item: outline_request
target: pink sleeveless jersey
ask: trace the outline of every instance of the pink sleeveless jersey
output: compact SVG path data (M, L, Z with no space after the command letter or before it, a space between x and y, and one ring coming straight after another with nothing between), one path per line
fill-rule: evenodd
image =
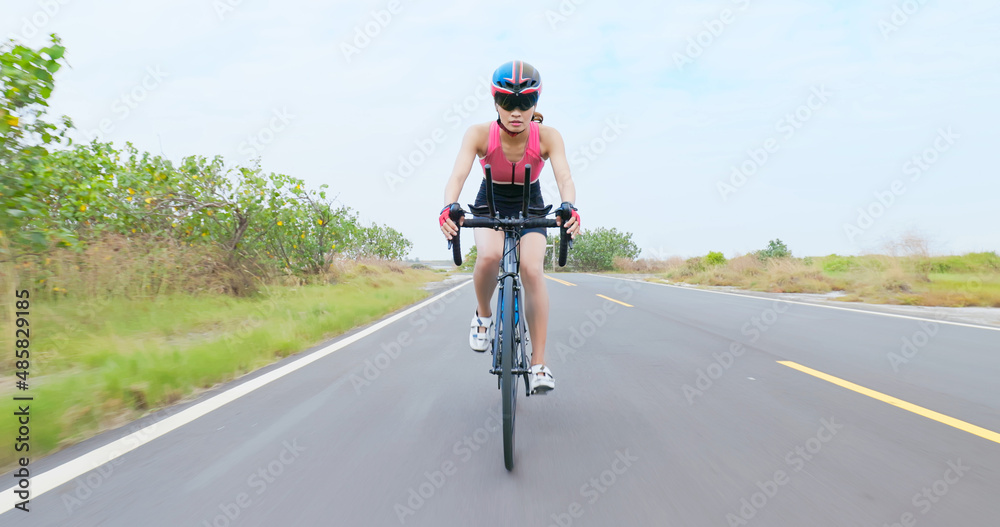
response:
M488 148L486 156L479 161L483 167L487 164L491 164L491 173L493 181L499 183L511 183L524 184L524 168L526 164L531 164L531 184L537 180L544 166L544 161L541 157L540 150L540 137L538 124L533 121L529 122L527 146L521 159L515 164L508 160L504 154L500 137L501 129L495 120L490 127ZM512 175L512 164L514 168Z

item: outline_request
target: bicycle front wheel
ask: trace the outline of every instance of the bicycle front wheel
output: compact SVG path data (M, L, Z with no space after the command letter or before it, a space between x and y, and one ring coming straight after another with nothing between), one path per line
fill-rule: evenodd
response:
M502 403L502 419L504 460L505 466L508 471L513 469L515 414L518 376L512 372L516 363L515 356L516 348L514 331L516 327L514 318L515 308L514 281L511 276L503 280L500 298L501 302L500 341L500 355L501 370L500 383Z

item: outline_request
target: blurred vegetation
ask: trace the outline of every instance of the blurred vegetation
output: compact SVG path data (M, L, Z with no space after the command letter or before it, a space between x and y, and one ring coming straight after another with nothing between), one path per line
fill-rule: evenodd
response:
M705 262L707 265L714 266L721 265L726 263L726 259L722 252L709 252L705 258Z
M772 240L765 249L726 260L719 253L711 252L707 256L684 259L677 257L664 260L618 258L615 262L616 271L655 274L670 281L716 286L731 286L749 290L792 293L824 293L840 292L836 300L894 304L959 307L971 306L1000 307L1000 256L995 252L980 252L961 255L930 256L926 249L926 241L908 235L887 247L886 254L868 254L857 256L844 256L833 254L823 257L795 258L781 240Z
M474 244L469 250L462 260L462 264L459 269L466 272L473 272L477 258L477 248Z
M54 250L67 249L81 255L87 247L101 240L124 238L123 244L170 244L213 249L204 253L215 268L235 277L227 292L242 295L254 291L253 284L280 275L318 274L338 257L402 259L413 245L402 234L389 226L360 224L355 211L327 196L328 185L308 190L303 180L282 174L263 173L259 167L227 167L222 157L188 156L175 166L169 159L136 150L130 142L118 150L110 143L72 144L66 133L74 126L66 116L56 125L45 121L47 102L54 85L53 74L63 66L65 49L54 34L50 46L35 51L11 41L0 49L0 78L3 84L0 117L0 261L17 262L50 258ZM54 292L53 285L41 291L43 295Z
M30 291L30 388L43 418L32 426L32 455L40 456L231 379L425 297L424 283L441 277L429 270L414 270L400 261L413 245L391 226L361 224L355 211L328 196L328 185L309 190L304 181L284 174L264 173L258 165L227 167L222 157L189 156L178 162L137 150L130 142L120 149L109 143L74 144L69 135L74 123L67 116L50 123L45 116L56 73L66 62L60 39L52 34L50 45L35 50L11 41L0 43L0 290L6 295L18 288ZM14 350L13 302L0 304L0 348ZM3 361L0 396L14 393L13 361ZM0 456L4 468L11 468L12 450ZM3 423L1 433L12 434L11 422Z

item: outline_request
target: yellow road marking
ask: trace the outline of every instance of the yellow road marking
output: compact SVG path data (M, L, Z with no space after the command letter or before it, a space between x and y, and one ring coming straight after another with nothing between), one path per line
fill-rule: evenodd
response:
M599 294L595 295L598 296L616 303L623 305L627 307L635 307L631 305L611 298L604 295Z
M994 442L1000 444L1000 433L985 429L969 423L922 407L864 387L819 371L806 367L791 361L776 361L781 364L832 383L922 416L970 433Z
M559 279L550 276L546 274L545 277L549 279L568 286L575 286L578 284L575 284Z

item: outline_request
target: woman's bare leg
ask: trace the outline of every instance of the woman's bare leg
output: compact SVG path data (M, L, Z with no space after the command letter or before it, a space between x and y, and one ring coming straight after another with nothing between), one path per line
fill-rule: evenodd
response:
M503 232L486 229L478 228L473 229L477 248L477 258L473 274L474 286L476 291L478 314L485 317L492 316L491 306L493 294L497 286L497 278L500 260L503 249ZM479 332L485 332L486 328L481 327Z
M546 247L546 238L541 233L533 232L522 235L520 243L520 272L521 280L525 290L525 299L526 315L532 346L532 352L531 365L544 364L549 308L549 299L544 276L543 266Z

